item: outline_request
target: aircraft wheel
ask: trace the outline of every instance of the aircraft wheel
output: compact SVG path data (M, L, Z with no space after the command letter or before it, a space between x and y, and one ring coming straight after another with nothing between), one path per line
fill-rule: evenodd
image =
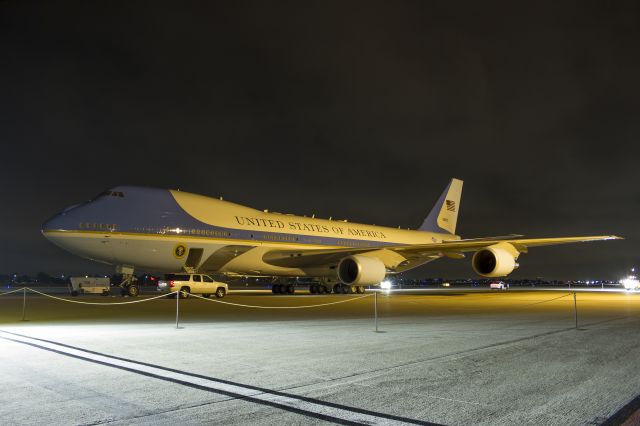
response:
M357 294L361 294L365 293L365 289L364 286L357 286L355 287L356 291Z
M335 284L333 287L333 293L338 294L342 293L341 292L341 289L342 285L340 284Z
M295 293L295 286L290 284L291 285L287 285L285 290L287 294L289 294L291 295Z

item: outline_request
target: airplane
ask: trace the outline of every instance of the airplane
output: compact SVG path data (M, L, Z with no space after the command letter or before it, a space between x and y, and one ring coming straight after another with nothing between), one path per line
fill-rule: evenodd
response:
M525 239L518 235L465 239L455 234L461 199L463 181L454 178L450 182L420 227L414 230L378 226L263 211L219 199L182 191L134 186L119 186L103 192L89 201L69 207L42 224L42 234L53 243L81 257L116 266L116 272L123 274L122 291L134 297L140 293L133 274L136 267L161 272L183 271L222 275L228 277L269 277L273 279L272 292L294 294L296 279L311 279L310 293L363 293L366 286L376 286L388 276L406 271L444 257L461 259L473 251L472 266L477 275L490 278L507 276L518 267L517 259L531 247L602 240L621 239L616 235Z

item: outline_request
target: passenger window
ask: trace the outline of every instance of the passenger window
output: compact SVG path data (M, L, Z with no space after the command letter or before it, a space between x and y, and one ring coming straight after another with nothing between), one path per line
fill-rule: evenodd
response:
M193 281L196 282L201 282L201 276L199 275L193 275Z
M210 277L206 275L202 275L202 278L204 282L213 282L213 279Z

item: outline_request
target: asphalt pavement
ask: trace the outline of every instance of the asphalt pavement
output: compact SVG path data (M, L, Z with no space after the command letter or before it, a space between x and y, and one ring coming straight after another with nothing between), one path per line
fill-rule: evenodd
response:
M285 296L248 292L232 294L221 300L151 298L155 295L136 298L55 295L81 304L28 293L24 315L22 294L0 295L0 375L4 387L0 395L0 416L6 424L316 424L523 424L578 425L625 421L635 412L634 400L640 393L640 294L605 292L577 293L575 306L573 293L552 291L478 291L453 290L442 292L401 292L377 295L378 333L375 329L373 295ZM176 302L180 319L176 329Z

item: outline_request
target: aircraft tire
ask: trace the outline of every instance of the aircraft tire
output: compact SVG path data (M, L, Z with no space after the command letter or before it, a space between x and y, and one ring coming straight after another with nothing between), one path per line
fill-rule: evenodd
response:
M131 297L136 297L139 295L140 291L137 285L129 285L127 289L127 294Z
M342 284L335 284L333 287L333 293L338 294L342 293L341 292L341 290Z

